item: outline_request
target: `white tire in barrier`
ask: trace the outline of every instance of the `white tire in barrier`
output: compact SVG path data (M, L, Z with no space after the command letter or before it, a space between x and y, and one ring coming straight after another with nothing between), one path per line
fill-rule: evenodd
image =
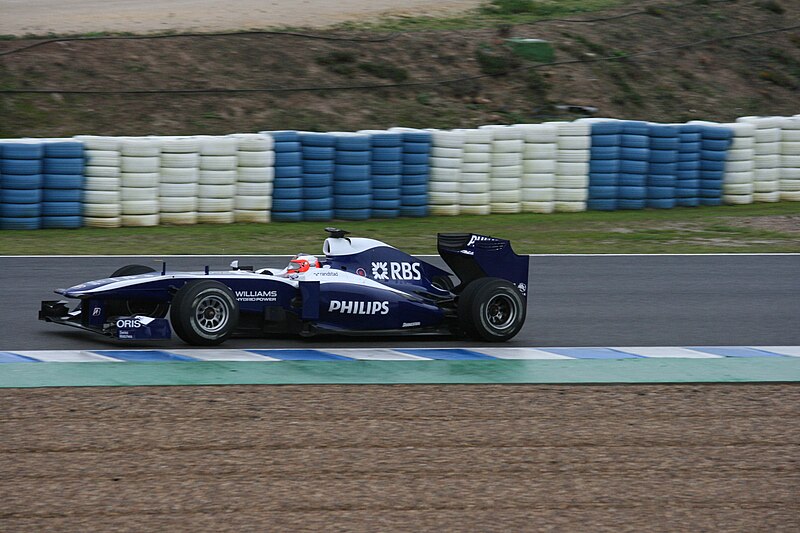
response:
M485 193L461 193L459 197L459 201L460 205L465 206L488 206L491 198L489 193L487 192Z
M554 202L550 201L527 201L522 203L522 211L527 213L531 213L548 214L553 213L555 209Z
M753 198L752 194L748 195L744 194L724 194L722 198L724 203L728 205L745 205L753 203Z
M463 151L466 158L466 154L488 154L492 152L492 148L491 144L486 144L468 143L464 145Z
M484 172L463 172L461 173L459 181L463 183L469 183L473 182L488 183L490 178L488 171Z
M730 146L728 154L730 150L753 149L755 145L755 140L753 136L747 137L734 137Z
M110 137L86 135L80 135L73 138L83 143L85 150L114 151L120 151L120 139L115 137Z
M493 166L491 170L491 176L492 180L496 179L509 178L521 178L522 174L523 174L521 165L512 165L510 166Z
M492 149L493 155L506 154L515 154L521 157L525 144L522 140L516 139L512 140L495 140L492 144Z
M521 153L492 153L490 157L490 161L493 166L521 166L523 161Z
M750 172L754 167L754 163L751 159L746 161L727 161L725 164L725 169L726 173L746 172Z
M469 163L490 163L491 159L491 153L487 151L488 152L465 152L463 157L462 162L466 164Z
M463 150L459 148L446 148L438 146L433 146L431 149L430 156L434 158L453 158L460 159L463 155Z
M783 141L781 144L781 154L785 156L800 156L800 142L794 141L793 142L787 141Z
M782 168L780 172L781 180L800 180L800 168Z
M253 182L236 182L236 196L272 196L273 184L270 182L263 182L259 183ZM239 208L242 209L251 209L249 208Z
M222 156L202 155L200 158L200 170L221 171L236 171L238 167L238 160L237 156Z
M525 159L522 164L524 174L555 174L557 167L556 161L552 159Z
M491 163L462 163L461 169L463 173L489 173L491 170Z
M193 137L162 137L157 138L160 142L162 154L192 154L197 155L200 149L200 144L197 138Z
M123 138L120 145L120 152L123 157L130 157L157 158L160 154L160 143L157 141L152 139L138 138Z
M153 200L157 200L159 196L159 191L158 187L147 188L141 187L126 187L122 186L120 190L120 198L123 203L127 201Z
M771 156L780 155L780 143L776 142L772 142L768 143L756 143L753 148L756 156Z
M490 184L487 182L463 182L460 184L459 191L463 194L486 193L490 192Z
M85 150L84 155L87 166L100 166L104 167L108 166L115 167L119 167L121 163L121 157L119 151L105 150Z
M234 137L219 137L205 136L199 138L200 149L199 152L202 156L236 156L238 151L239 141Z
M777 154L772 154L768 155L756 155L754 158L755 168L759 169L770 168L776 168L781 166L781 156Z
M158 173L160 168L160 157L145 157L123 156L122 155L120 167L123 173Z
M581 188L586 189L589 185L589 179L588 175L558 175L556 178L556 188L577 189Z
M234 210L268 210L271 205L271 196L263 195L265 196L236 196L234 199Z
M738 117L735 122L744 122L754 124L758 129L780 128L784 120L783 117L770 116L768 117L752 116Z
M228 185L236 183L237 179L237 171L225 170L200 170L199 174L198 183L202 185Z
M429 157L429 164L432 171L434 168L445 169L460 169L462 165L460 158Z
M499 201L490 203L491 213L498 214L511 214L520 213L522 209L520 202L500 202Z
M197 212L193 211L188 212L160 212L160 224L179 225L192 225L197 224Z
M460 209L458 204L444 205L440 205L434 204L428 206L428 211L430 216L455 216L459 215Z
M145 188L158 187L160 180L160 176L158 172L148 173L131 173L123 172L121 175L121 183L122 187L138 187Z
M779 190L780 186L779 187L780 182L778 180L772 181L761 181L757 180L753 182L754 186L754 192L761 193L771 193Z
M782 138L781 136L783 142L800 142L800 129L783 129L782 132Z
M159 188L159 197L188 197L195 198L198 194L198 185L195 183L160 183Z
M103 228L114 228L121 227L122 224L120 216L108 217L97 217L84 215L83 220L84 227Z
M161 155L160 162L161 168L199 168L199 155L195 153L164 153Z
M435 130L431 131L432 137L432 144L434 147L451 148L462 148L465 141L464 135L462 133L451 131Z
M84 170L84 176L102 177L115 178L119 178L121 174L121 171L119 167L105 166L87 166Z
M566 162L560 161L557 164L556 174L560 177L563 176L588 176L589 170L589 163Z
M477 145L487 145L491 143L493 139L493 136L491 130L479 129L460 129L456 131L464 136L465 148L470 145L474 146Z
M83 203L83 213L85 217L94 217L99 218L118 217L121 215L121 205L118 203ZM115 228L119 226L111 226Z
M558 150L557 160L558 162L577 163L588 163L590 159L590 150Z
M751 171L747 171L743 172L727 172L724 176L724 183L736 184L740 184L751 183L754 181L754 173Z
M449 193L458 192L460 189L460 183L457 181L428 181L428 188L429 192L436 193Z
M554 188L556 185L556 175L553 173L544 173L542 174L523 174L521 182L521 186L524 188Z
M514 177L510 178L501 178L493 178L490 183L490 191L519 191L521 184L521 178Z
M589 150L591 146L591 137L588 135L584 136L559 136L557 143L558 150Z
M558 136L558 130L555 126L543 124L529 124L525 125L516 125L517 129L521 130L523 140L527 143L553 143L557 142Z
M445 205L458 204L459 198L459 192L428 192L428 205Z
M479 127L480 130L487 131L491 133L494 142L498 141L513 140L522 140L522 130L514 126L496 125L485 125Z
M517 203L521 201L521 193L519 189L514 190L506 190L498 191L492 190L490 193L490 199L492 204L497 203Z
M521 191L521 198L523 202L551 202L555 200L555 188L523 188Z
M734 123L729 123L724 125L732 130L733 134L736 138L752 138L757 130L757 126L755 124L746 122L738 122Z
M163 183L174 183L178 184L193 183L197 183L199 179L199 170L195 168L162 168L160 174L160 181Z
M724 183L723 188L723 193L727 195L750 195L754 192L754 188L753 183Z
M754 136L756 143L773 143L781 141L781 128L771 128L763 129L759 128L756 132Z
M769 203L776 202L780 201L781 195L780 191L775 191L771 192L754 192L753 197L754 202L760 202Z
M183 213L196 211L197 207L197 199L194 197L162 197L159 198L159 208L161 213Z
M556 144L526 144L522 153L525 160L555 160L558 156L558 150Z
M783 155L781 159L782 167L787 168L800 168L800 155Z
M780 200L785 201L800 201L800 191L780 191Z
M121 182L120 178L114 177L105 177L85 176L83 186L84 190L101 191L119 191L121 186Z
M236 188L235 184L223 185L210 185L200 184L198 188L198 198L233 198L236 193Z
M430 166L429 177L430 181L455 181L459 179L461 172L460 168L431 167Z
M232 212L234 205L234 198L210 198L198 197L198 210L200 213L217 212Z
M784 179L786 180L781 180L780 185L780 192L795 192L800 191L800 179Z
M243 167L239 167L237 171L237 181L258 183L263 182L270 182L274 181L274 168Z
M125 227L149 227L158 226L160 218L158 213L154 214L133 214L129 215L123 214L121 217L122 225Z
M487 215L491 214L491 207L487 204L474 205L461 205L460 210L462 215Z
M270 167L274 165L275 157L274 152L270 151L258 151L260 152L252 151L251 152L245 151L240 151L237 156L238 166L241 167Z
M579 212L586 211L586 202L578 201L554 201L554 207L556 212Z
M779 181L781 172L783 169L775 167L777 168L756 168L754 171L754 181Z
M238 223L260 223L264 224L269 223L271 218L268 210L244 210L238 209L234 211L234 221Z
M555 198L556 202L585 202L588 198L588 189L578 189L556 188L555 191Z
M120 194L119 189L115 190L83 190L83 202L91 204L116 204L120 202Z
M591 124L586 122L579 122L555 122L548 123L557 125L559 136L589 136L591 132Z
M123 216L128 215L151 215L159 212L158 200L132 200L130 201L122 201L121 203Z
M236 133L229 136L237 140L237 147L239 151L245 151L260 152L273 150L274 145L274 141L272 137L266 134L252 133Z
M727 151L726 158L726 162L739 161L748 161L754 159L755 155L754 149L750 148L751 149L732 149Z

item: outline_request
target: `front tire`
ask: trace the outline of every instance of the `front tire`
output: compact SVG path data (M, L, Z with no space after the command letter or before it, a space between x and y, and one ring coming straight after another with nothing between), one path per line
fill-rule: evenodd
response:
M136 300L111 300L108 305L107 310L107 316L127 316L142 315L154 318L162 318L166 316L168 309L168 304L164 302L138 301ZM119 268L112 273L110 277L116 277L131 276L155 272L155 269L148 266L136 264L131 264Z
M462 292L459 298L458 308L460 325L470 336L482 340L492 342L504 342L514 337L523 327L526 315L526 302L516 287L511 283L505 280L497 278L479 278L468 285Z
M180 338L188 344L206 346L218 345L231 336L238 322L239 312L238 303L231 289L221 283L209 280L196 280L189 282L179 289L173 298L170 310L170 319L173 329Z

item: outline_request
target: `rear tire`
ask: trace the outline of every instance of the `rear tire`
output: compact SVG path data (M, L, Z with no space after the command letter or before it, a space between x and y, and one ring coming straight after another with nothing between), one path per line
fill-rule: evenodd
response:
M238 303L232 291L225 285L217 281L195 280L187 283L175 293L170 310L170 319L173 329L180 338L188 344L206 346L218 345L231 336L238 323L239 311Z
M504 342L514 337L521 329L524 324L526 313L526 301L515 286L511 283L505 280L497 278L479 278L468 285L461 293L458 305L460 327L471 336L478 339L491 342Z

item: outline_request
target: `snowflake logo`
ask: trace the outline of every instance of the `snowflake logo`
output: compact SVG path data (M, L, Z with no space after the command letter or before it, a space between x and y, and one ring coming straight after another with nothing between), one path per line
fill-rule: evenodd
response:
M526 294L527 288L526 284L524 283L520 283L516 286L523 295Z
M372 262L372 274L374 279L384 280L388 280L388 269L387 262Z

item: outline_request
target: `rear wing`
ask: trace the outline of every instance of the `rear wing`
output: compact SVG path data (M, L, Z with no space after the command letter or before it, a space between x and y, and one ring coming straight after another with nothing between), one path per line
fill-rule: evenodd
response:
M510 241L502 239L471 233L438 233L437 238L437 246L439 254L460 280L460 284L455 290L459 292L471 282L482 277L495 277L507 280L515 285L526 298L529 269L529 259L527 255L523 256L518 255L513 251Z

